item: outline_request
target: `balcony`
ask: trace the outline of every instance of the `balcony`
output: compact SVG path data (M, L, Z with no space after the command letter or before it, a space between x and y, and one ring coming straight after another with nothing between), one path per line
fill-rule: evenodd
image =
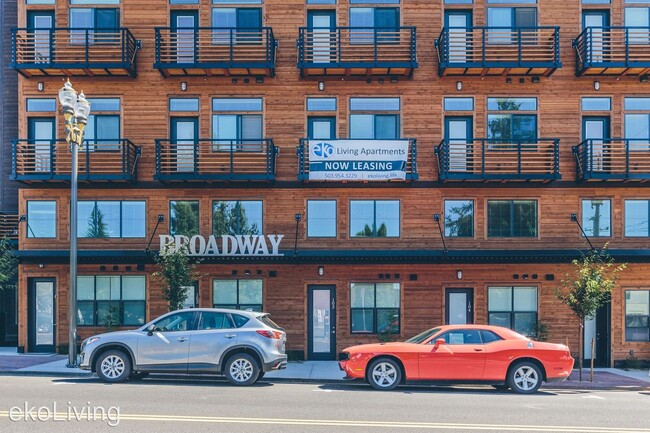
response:
M10 66L26 77L67 76L91 76L136 77L136 54L140 44L127 28L112 29L78 29L74 28L32 29L12 29L11 49L12 55Z
M300 27L297 41L298 55L298 67L303 77L308 76L346 75L359 76L402 76L411 77L414 70L418 65L416 54L416 27L383 28L365 27L314 28Z
M635 139L613 138L604 140L586 140L573 147L573 153L576 157L577 179L585 181L650 181L650 141L646 139Z
M155 61L154 66L164 77L181 76L274 76L277 46L272 29L268 27L258 28L191 28L175 30L157 27L155 31Z
M587 27L573 42L573 46L576 52L576 76L585 75L589 76L608 75L612 76L633 75L641 76L650 73L650 28L632 27Z
M12 242L16 242L18 239L18 225L20 221L18 214L14 211L0 211L0 239L6 239Z
M78 180L89 182L112 182L127 181L131 182L137 180L137 163L142 150L127 139L116 140L86 140L83 147L79 150L78 169ZM12 142L12 172L11 179L28 183L40 181L54 181L69 182L71 175L71 153L65 140L44 140L32 141L21 139Z
M467 28L444 28L435 43L439 63L438 76L487 76L494 75L549 76L562 65L560 60L559 27L539 27L521 28L499 27L471 27Z
M302 139L297 149L298 163L298 181L337 181L341 182L354 181L412 181L418 179L417 162L417 147L415 139L405 138L406 139L383 140L338 139L325 141L319 140ZM362 155L360 151L362 147L384 151L384 155L372 154Z
M165 139L156 139L156 170L155 179L162 181L269 181L275 180L275 163L278 150L274 145L272 139L240 140L200 139L196 140L176 141Z
M561 178L559 171L559 139L538 139L530 142L510 141L499 141L492 139L475 139L465 143L452 142L444 139L435 150L438 161L439 178L441 182L456 181L532 181L549 182Z

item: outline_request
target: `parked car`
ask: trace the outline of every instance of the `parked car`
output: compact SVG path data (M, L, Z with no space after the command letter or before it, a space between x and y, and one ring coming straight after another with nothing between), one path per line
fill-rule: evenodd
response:
M566 345L534 341L507 328L483 325L448 325L430 329L403 342L359 345L346 348L339 355L339 365L349 378L364 379L375 389L390 390L403 383L414 381L424 381L441 384L462 383L483 383L525 394L537 392L543 381L549 382L566 380L572 370L574 362Z
M181 373L204 373L223 374L233 385L250 385L262 378L265 372L285 368L287 359L285 352L286 336L285 331L270 319L269 314L256 312L224 309L185 309L168 313L135 330L120 331L96 335L83 341L80 352L80 368L95 371L102 381L114 383L143 377L150 372Z

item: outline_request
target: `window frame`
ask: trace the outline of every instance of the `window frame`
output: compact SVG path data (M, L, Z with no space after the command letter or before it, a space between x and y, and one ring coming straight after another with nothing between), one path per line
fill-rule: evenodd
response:
M193 203L197 203L198 212L197 217L197 232L192 234L193 235L200 234L201 230L201 201L198 199L186 199L184 200L168 200L168 204L169 210L168 209L169 223L169 234L173 236L182 233L176 233L172 231L172 220L173 222L172 213L172 203L185 202Z
M378 314L379 310L397 310L398 322L397 330L389 333L400 336L402 328L402 300L403 286L401 282L394 282L390 283L386 282L364 281L351 281L349 287L350 317L350 334L371 335L377 335L381 333L378 329ZM399 288L399 307L377 307L377 284L396 284ZM352 307L352 284L372 284L374 293L373 295L374 305L373 307ZM372 310L373 317L372 332L362 331L354 331L352 327L353 323L352 317L355 310Z
M447 238L452 238L471 239L475 238L476 231L476 227L475 211L476 207L475 203L475 199L462 199L445 198L443 201L443 218L444 236ZM447 217L448 217L447 210L447 202L467 202L471 204L471 218L472 222L471 227L471 235L465 236L455 235L451 234L450 230L448 234Z
M402 225L401 218L401 199L349 199L348 203L349 209L349 237L352 239L376 239L401 238L401 229ZM389 236L381 237L377 236L378 231L377 222L377 202L397 202L398 215L397 219L398 225L398 234L395 236ZM352 223L353 219L352 208L352 202L364 202L368 201L373 203L373 219L372 236L360 236L352 234Z
M306 228L305 235L307 239L334 239L338 238L338 200L336 199L318 198L320 199L306 199ZM311 212L309 211L309 207L311 202L321 202L334 203L334 234L326 236L310 236L310 229L309 231L310 224Z
M642 239L650 237L650 199L638 198L627 198L623 200L623 220L624 226L623 228L624 238L637 239ZM648 225L648 230L647 234L643 235L629 235L627 231L628 225L628 221L627 219L628 215L627 202L646 202L647 208L648 208L646 216L647 216L648 220L646 224Z
M212 200L211 213L211 234L218 236L223 236L215 234L214 215L215 217L215 206L219 203L225 203L228 207L231 203L234 207L239 203L245 202L254 203L258 203L261 209L260 218L259 233L256 235L263 235L265 231L264 230L264 201L261 199L254 199L232 200L218 200L214 199L216 200ZM237 227L237 233L234 235L242 235L241 230L241 221L236 221ZM222 234L227 236L227 233Z
M212 302L213 308L222 308L246 311L247 308L252 308L252 311L259 312L263 312L264 302L264 295L265 291L264 284L264 279L260 278L238 278L234 279L216 278L212 278ZM261 304L244 304L240 303L240 281L259 281L261 284ZM215 302L215 283L218 281L230 282L235 280L236 284L236 290L237 298L235 304L219 304ZM259 310L254 308L259 306Z
M146 208L147 204L146 200L118 200L102 199L100 200L79 200L77 204L78 208L81 203L94 203L93 208L100 202L118 202L119 204L120 221L119 236L107 236L106 239L146 239L147 233ZM145 211L142 219L143 227L143 236L123 236L124 218L124 208L123 204L126 203L143 203ZM78 235L79 239L102 239L100 238L82 236ZM79 220L77 223L78 228L82 228ZM77 211L79 219L79 208Z
M401 115L402 102L401 97L384 96L380 97L349 97L348 130L348 136L350 139L371 140L391 140L400 139L402 134ZM360 116L358 115L372 116L372 138L354 138L352 132L353 116ZM381 100L385 99L390 100L397 100L391 103L397 102L399 108L395 110L389 109L375 109L371 108L357 109L352 108L354 100ZM377 138L378 119L382 117L393 117L395 120L395 130L394 132L395 138L390 138L386 139L382 138Z
M82 299L78 299L79 293L77 291L77 298L76 302L78 311L80 304L92 304L93 312L93 324L83 324L79 323L79 327L100 327L105 325L99 322L100 318L99 315L98 304L103 303L107 304L109 309L115 304L118 304L118 323L115 327L140 327L147 323L147 278L146 274L140 274L126 275L122 274L114 275L109 274L105 275L93 274L95 275L80 275L76 278L84 278L93 277L93 300ZM110 299L110 292L109 299L97 299L97 277L119 277L120 283L120 299L116 300ZM144 283L144 292L142 300L123 300L124 277L141 277ZM124 303L142 303L143 315L143 319L142 323L136 324L124 324ZM77 284L79 285L79 280Z
M623 335L625 343L646 343L650 342L650 315L640 315L630 314L629 316L640 317L645 317L646 323L649 325L645 326L628 326L628 314L627 308L628 304L628 298L627 294L633 292L648 292L648 299L649 305L650 303L650 290L646 289L627 289L623 291L623 298L625 302L624 306L623 329ZM637 339L628 339L627 332L628 328L633 329L646 329L648 334L648 339L641 340ZM650 310L650 304L647 308Z
M492 313L497 314L508 314L510 325L508 328L516 332L529 337L537 337L537 330L539 323L539 318L540 288L537 286L506 286L508 285L500 286L495 285L493 286L487 286L487 322L489 325L493 325L490 320L490 316ZM535 289L536 297L536 311L524 310L515 310L515 289ZM506 289L510 289L510 300L511 310L490 310L490 293L491 289ZM515 313L535 314L535 324L534 326L535 330L533 335L526 335L520 332L515 329Z
M612 225L613 219L613 213L612 198L586 198L582 197L584 198L580 198L580 220L585 234L580 236L594 238L611 238L613 235L613 229ZM605 235L595 234L593 232L589 233L588 230L593 230L588 227L585 218L585 202L593 202L598 201L608 202L609 209L608 218L608 234Z
M58 238L58 211L57 213L58 204L56 200L31 200L27 199L26 202L26 239L54 239ZM30 203L48 203L54 205L54 210L53 214L54 218L53 223L54 228L54 232L53 236L36 236L34 232L30 225ZM31 237L30 233L35 235ZM40 221L37 218L36 221Z
M539 199L517 198L518 199L496 198L486 198L485 203L486 209L485 213L486 217L486 239L539 239ZM512 219L514 216L514 208L515 202L535 202L535 234L532 236L515 236L514 233L515 229L514 228ZM490 235L490 202L499 202L500 201L509 202L510 209L509 210L510 215L509 228L510 236L498 236Z

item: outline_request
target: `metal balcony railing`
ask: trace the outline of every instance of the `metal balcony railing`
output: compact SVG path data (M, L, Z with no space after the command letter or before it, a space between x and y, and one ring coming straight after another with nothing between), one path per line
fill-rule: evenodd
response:
M303 75L332 75L337 74L364 75L368 73L378 75L404 75L411 76L414 69L418 67L416 44L416 28L411 26L394 28L354 27L316 28L300 27L297 41L298 57L298 67ZM316 70L313 74L310 70Z
M140 148L136 146L128 139L116 139L112 140L86 140L79 151L78 176L79 181L135 181L137 177L137 163L140 156ZM70 181L71 171L71 152L65 140L32 140L20 139L12 142L12 179L22 181Z
M585 140L578 145L573 147L573 153L576 157L577 175L578 180L650 180L650 139L636 139L612 138L604 140Z
M650 28L646 27L588 27L582 31L578 37L572 42L576 53L576 75L646 75L650 68Z
M163 181L268 181L275 180L275 163L278 150L271 139L263 138L259 139L234 140L216 139L178 140L156 139L156 179Z
M0 211L0 240L5 238L11 241L17 241L18 237L18 226L20 219L18 214L14 211Z
M155 61L154 65L164 76L173 75L196 75L187 71L201 69L207 74L216 75L265 75L274 76L276 59L277 43L270 27L254 28L221 28L211 27L181 28L177 29L159 27L155 29Z
M439 180L444 181L523 181L549 181L561 178L559 170L559 140L542 138L529 141L506 141L482 138L464 142L459 140L444 140L434 149L438 160Z
M562 66L560 60L559 27L524 27L520 28L500 27L484 27L450 28L445 27L435 42L439 63L439 75L549 75Z
M136 76L136 55L139 45L132 33L126 28L104 29L70 28L36 29L19 28L12 30L11 46L12 56L10 66L25 76L61 75L70 76Z

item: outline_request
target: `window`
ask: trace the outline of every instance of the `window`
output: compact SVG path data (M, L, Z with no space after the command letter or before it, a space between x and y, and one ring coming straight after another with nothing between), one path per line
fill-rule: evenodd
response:
M400 121L399 117L400 103L400 98L350 98L350 139L395 139L400 137ZM398 113L387 114L391 111L397 111Z
M376 8L368 7L350 7L350 44L386 44L399 42L399 29L400 25L399 8L388 8L380 7Z
M261 0L212 0L213 5L214 4L261 4L264 2Z
M400 283L351 283L351 333L383 333L400 334Z
M534 37L528 36L524 40L520 41L517 34L503 31L509 29L524 29L530 32L533 28L537 27L537 9L532 7L487 7L487 26L495 30L488 30L487 41L488 44L533 44L538 43ZM517 0L517 3L536 3L533 1L521 1ZM498 0L490 3L503 3Z
M229 314L221 312L212 312L202 311L200 314L200 318L198 322L197 330L206 330L225 329L229 329L234 328L234 324L231 320Z
M117 98L89 98L91 105L93 114L89 115L87 124L84 133L86 144L92 150L106 151L111 150L119 150L120 135L120 100Z
M444 339L446 344L455 345L481 345L482 342L479 330L467 330L459 329L446 332L432 340L429 344L435 344L435 340Z
M350 200L350 237L399 237L400 233L400 204L398 200Z
M530 336L536 336L537 332L537 287L488 287L488 324L493 325L507 327L523 335Z
M78 226L77 235L82 238L144 238L146 235L145 223L146 209L144 201L80 201L78 204Z
M537 140L537 113L519 114L523 111L536 112L537 108L537 98L488 98L487 103L488 114L487 121L487 126L488 138L494 143L499 143L522 142L525 144L535 143Z
M196 98L170 98L169 103L169 111L174 112L194 112L199 110L199 100Z
M56 238L56 201L27 201L27 238Z
M55 99L27 98L26 104L28 112L56 112L56 103Z
M306 4L319 5L330 4L332 5L336 4L336 0L306 0Z
M582 0L582 4L610 4L610 1L612 0Z
M213 306L216 308L227 308L234 309L249 310L261 312L263 304L263 284L261 279L254 279L246 280L242 279L240 280L213 280Z
M610 200L586 199L582 201L582 227L587 237L606 237L611 236L611 215Z
M199 0L169 0L170 4L174 5L185 4L199 4Z
M198 304L198 282L194 281L192 285L184 286L188 290L182 307L183 309L192 308L196 308Z
M647 151L650 146L650 98L644 97L627 97L624 101L625 112L624 123L625 139L630 140L629 145L631 151Z
M481 337L484 344L488 344L492 342L502 340L502 338L498 336L498 335L491 331L485 330L480 330Z
M399 4L401 0L350 0L349 3L352 4Z
M488 237L537 237L537 201L533 200L488 200Z
M650 290L634 290L636 291L627 290L625 293L625 337L626 341L637 341L646 342L650 341Z
M307 200L307 238L330 237L336 237L337 223L337 204L336 200Z
M199 201L170 201L170 235L180 235L191 236L199 234Z
M194 319L194 312L178 312L166 316L158 321L154 322L155 330L158 332L176 332L191 331L195 330Z
M628 28L627 33L628 43L631 45L646 45L650 44L649 36L650 18L650 8L646 7L625 7L624 25Z
M444 0L444 3L447 4L472 4L473 2L473 0Z
M107 8L70 8L69 13L69 22L70 28L76 29L70 31L70 44L81 45L99 43L112 43L119 42L120 35L116 32L120 28L119 9ZM102 35L100 29L104 29L106 34Z
M444 200L444 215L445 237L474 237L474 204L473 200Z
M26 0L26 4L30 5L41 4L55 4L56 0Z
M73 5L94 5L113 4L119 4L121 0L70 0L70 4Z
M80 326L106 326L110 323L114 326L137 326L145 324L145 303L146 281L145 276L121 276L117 275L107 276L79 276L77 280L77 306L78 322Z
M307 111L337 111L337 102L336 98L323 98L307 97Z
M487 0L488 5L489 4L536 4L538 0Z
M229 151L233 150L258 152L262 150L261 141L263 137L263 119L262 114L253 114L249 112L262 111L262 98L234 99L226 99L214 98L213 103L213 110L219 114L213 114L212 119L213 150Z
M650 213L650 200L625 200L625 237L650 237L650 227L649 223Z
M259 235L263 233L263 201L214 201L212 210L213 216L213 227L212 231L215 236L230 235Z
M261 43L262 13L261 8L230 8L218 7L212 9L212 27L220 30L212 30L212 43L217 44L227 45L236 44L257 44ZM234 31L231 29L245 29L240 32Z
M444 98L444 111L474 111L474 98L453 98Z
M584 111L611 111L611 98L607 97L583 97L581 100L581 109Z

